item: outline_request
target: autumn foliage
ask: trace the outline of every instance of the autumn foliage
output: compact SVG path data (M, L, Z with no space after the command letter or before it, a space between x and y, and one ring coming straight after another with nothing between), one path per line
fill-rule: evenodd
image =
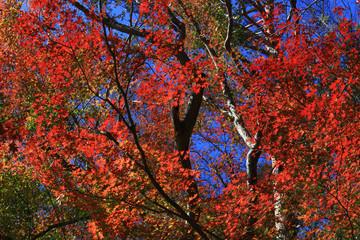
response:
M323 23L303 13L312 6L302 6L294 1L286 3L269 0L263 1L168 0L114 1L32 0L25 2L14 0L2 0L0 8L0 198L0 213L12 217L7 221L0 221L0 239L71 239L355 239L360 236L360 174L360 47L358 26L340 6L330 13L339 20L324 32ZM17 203L8 207L8 201ZM18 223L18 228L9 227Z

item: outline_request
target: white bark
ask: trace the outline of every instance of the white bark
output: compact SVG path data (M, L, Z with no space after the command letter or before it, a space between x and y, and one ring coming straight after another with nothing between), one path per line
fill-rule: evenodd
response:
M275 183L274 192L275 203L274 205L275 225L276 230L278 233L276 239L281 240L285 240L286 238L286 224L285 226L286 217L283 210L282 201L282 194L278 192L277 187L277 183ZM276 158L272 156L271 160L272 164L273 172L274 175L278 175L280 173L279 169L277 165Z

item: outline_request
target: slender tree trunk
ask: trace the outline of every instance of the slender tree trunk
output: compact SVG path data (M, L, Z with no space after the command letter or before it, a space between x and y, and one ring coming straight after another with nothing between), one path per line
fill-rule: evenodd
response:
M198 93L192 92L187 104L186 110L182 117L180 117L180 109L178 105L174 105L172 108L172 120L174 128L174 134L175 150L178 151L180 161L183 168L187 170L192 170L192 167L189 155L190 141L197 119L200 109L202 101L204 90L202 87ZM188 216L196 222L199 220L201 211L199 204L199 192L197 184L193 176L189 176L188 180L189 182L187 193L189 201L188 206ZM168 9L168 15L172 23L178 30L178 50L176 56L180 63L185 66L190 60L186 53L184 51L184 42L186 34L186 26L174 15L170 9ZM194 239L195 237L192 229L180 239ZM198 77L195 73L195 78Z
M254 226L257 221L257 217L255 217L254 212L252 205L256 205L257 203L256 189L256 185L258 181L257 176L257 169L258 159L259 159L261 155L261 151L259 148L259 140L258 135L260 134L256 134L255 138L257 143L254 147L250 149L247 155L246 161L247 177L247 183L250 194L251 198L250 196L249 202L250 206L248 210L249 216L248 220L246 233L244 239L253 239L255 236L255 228Z
M286 238L286 227L285 223L286 221L286 217L283 210L282 201L282 194L277 191L277 185L275 182L274 193L275 202L274 206L275 224L276 231L278 232L276 239L281 240L285 240ZM277 158L273 157L271 158L273 173L275 176L279 174L281 170L279 166L277 164L276 159Z
M192 170L192 166L190 161L189 152L189 145L190 139L191 133L183 132L180 130L176 129L175 132L175 148L179 153L179 157L182 167L188 170ZM187 190L188 198L193 200L189 200L189 216L195 220L199 220L198 219L200 215L200 209L198 205L198 194L199 194L197 185L195 181L194 177L189 177L189 179L187 179L190 183ZM190 134L188 135L190 135L189 137L185 136L186 135Z
M193 93L189 100L188 105L183 118L180 120L179 110L179 106L174 106L172 109L172 118L174 127L175 143L175 148L178 152L180 161L183 168L188 170L192 170L192 167L189 155L190 141L192 134L200 108L202 100L203 90L202 88L198 94ZM193 176L189 176L187 180L189 183L187 191L188 199L191 199L188 204L188 215L197 222L200 217L201 210L199 204L199 192L197 184ZM195 239L191 229L189 236L185 236L181 239Z

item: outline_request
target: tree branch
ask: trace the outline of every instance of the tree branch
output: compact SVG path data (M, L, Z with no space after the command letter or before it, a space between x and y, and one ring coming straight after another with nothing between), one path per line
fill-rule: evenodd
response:
M49 232L50 231L54 229L63 227L69 225L84 221L90 220L92 218L89 216L85 216L83 217L72 219L67 221L54 224L49 226L43 231L39 233L32 237L30 238L33 240L37 239L43 236Z
M128 26L118 22L115 20L107 16L105 17L98 17L91 13L91 11L78 2L74 2L73 5L78 9L83 12L86 16L92 19L96 20L100 23L102 23L109 27L113 29L115 29L121 32L136 36L145 38L145 37L149 35L149 33L144 30L140 30L134 27Z

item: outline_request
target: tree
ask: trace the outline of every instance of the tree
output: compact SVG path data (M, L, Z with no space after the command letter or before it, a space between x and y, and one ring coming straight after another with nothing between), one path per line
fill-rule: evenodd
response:
M92 236L87 230L86 221L91 218L82 212L75 206L69 204L63 196L55 198L48 189L44 188L40 183L31 179L31 175L20 168L15 169L15 165L12 169L7 168L3 169L0 180L0 212L2 217L0 221L0 239L10 240L13 239L48 239L51 235L51 239L68 239L75 236L83 238Z
M94 237L112 239L233 239L289 239L299 237L323 238L342 237L355 239L358 233L358 149L359 73L358 34L355 23L346 18L323 36L317 39L316 30L308 27L309 18L302 23L300 16L312 6L297 6L296 0L285 3L273 1L184 1L60 1L33 0L22 7L21 1L2 2L1 30L1 136L3 152L13 152L12 160L31 172L33 178L57 197L62 196L91 217L89 228Z

